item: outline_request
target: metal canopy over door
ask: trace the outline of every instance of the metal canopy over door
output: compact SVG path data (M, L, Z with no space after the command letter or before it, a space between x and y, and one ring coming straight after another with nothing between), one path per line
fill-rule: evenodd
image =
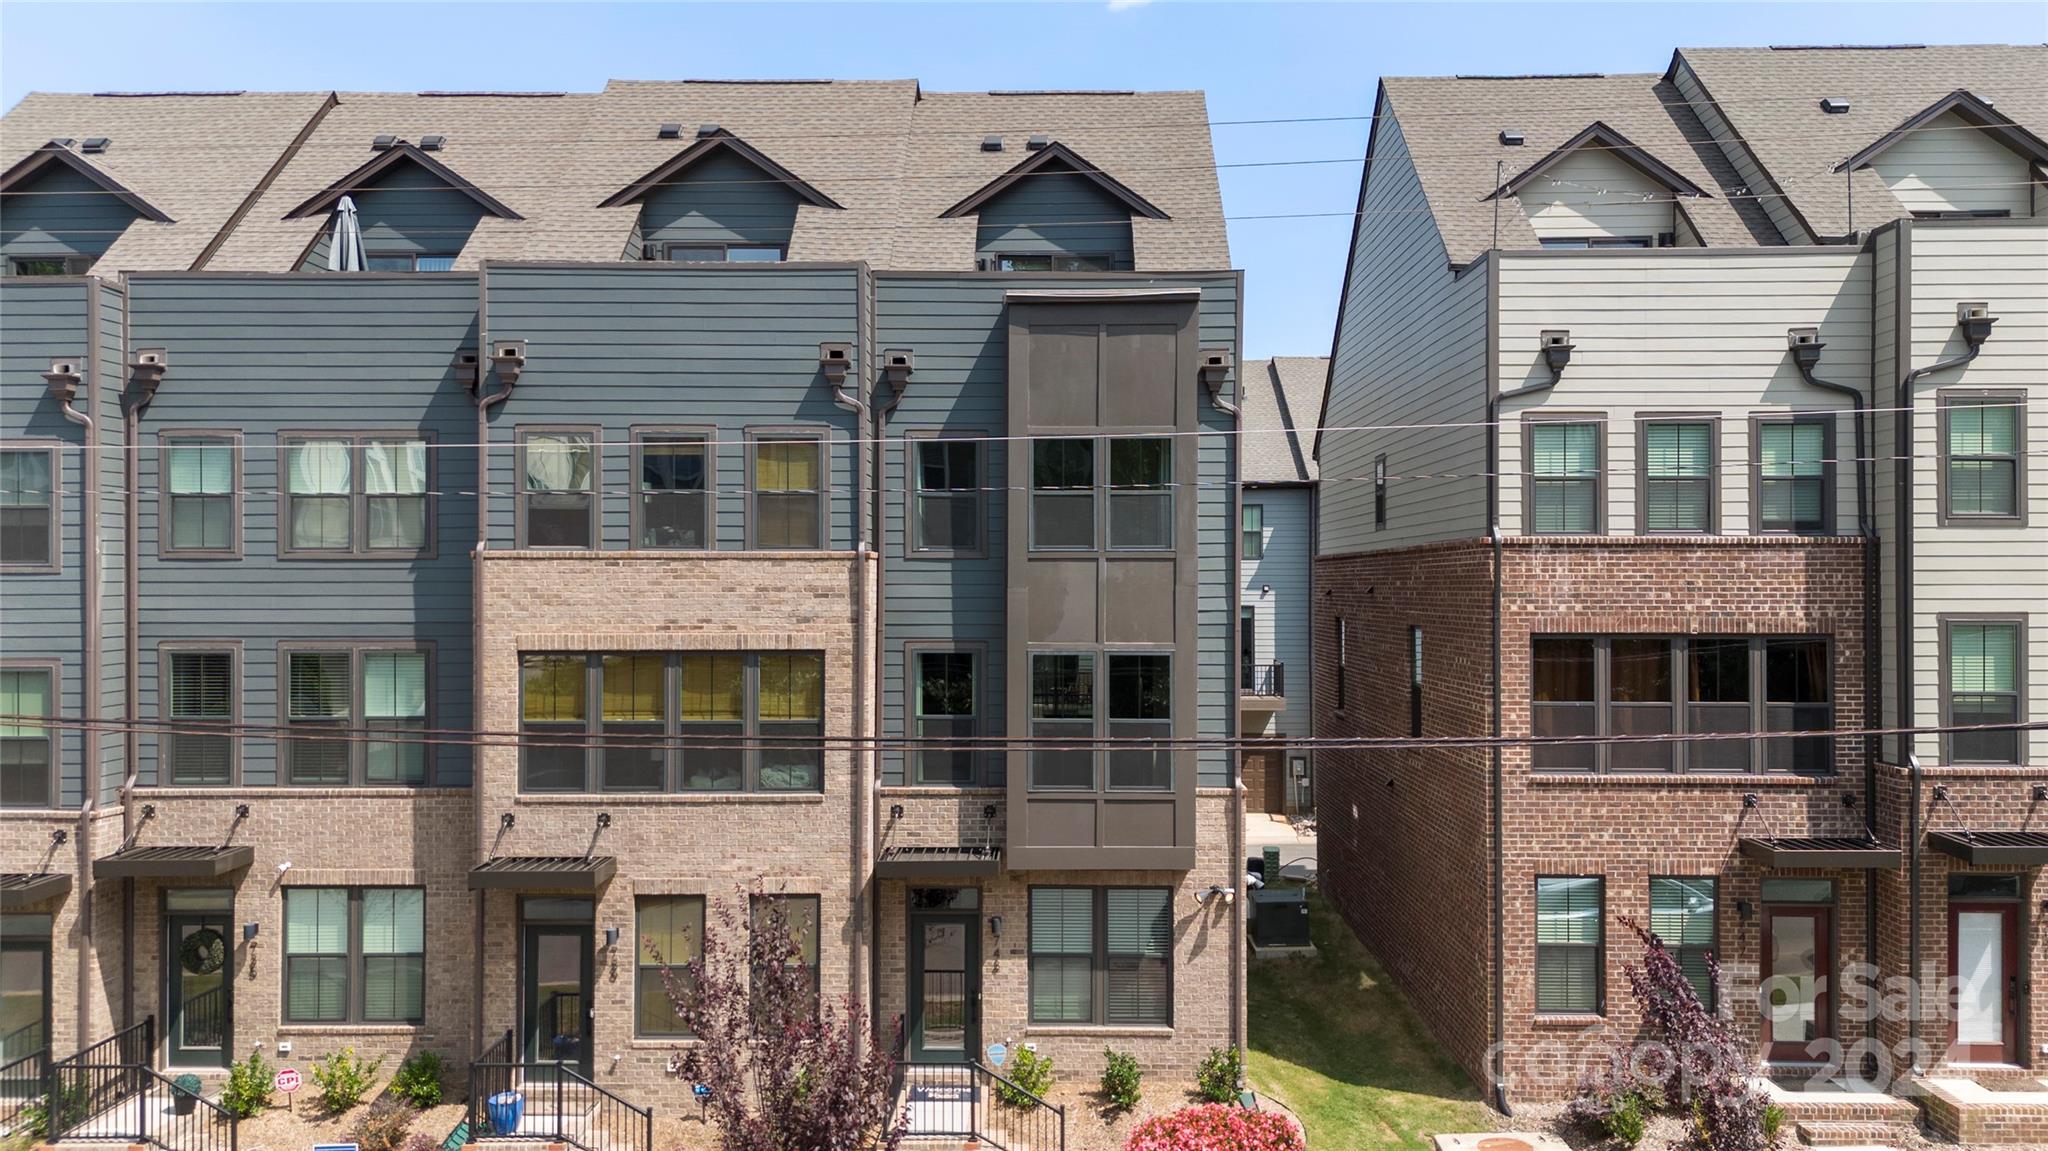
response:
M591 1072L591 1012L593 977L593 928L588 924L542 923L527 922L523 928L523 1009L526 1059L533 1062L563 1062L587 1077Z
M181 893L172 892L167 900L165 967L165 1003L167 1062L172 1067L227 1067L232 1061L230 1041L232 1014L233 961L232 918L230 911L177 910Z
M2016 1064L2019 1058L2017 1021L2019 1012L2018 904L2010 902L1951 902L1949 911L1950 967L1955 978L1949 1059L1954 1062Z
M1832 1006L1829 979L1835 963L1830 906L1765 906L1763 913L1766 1058L1773 1062L1809 1063L1822 1061L1825 1053L1815 1045L1833 1036Z

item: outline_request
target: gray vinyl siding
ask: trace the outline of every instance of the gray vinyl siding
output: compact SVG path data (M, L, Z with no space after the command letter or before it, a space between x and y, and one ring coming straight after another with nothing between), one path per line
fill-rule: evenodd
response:
M458 354L476 343L476 279L472 276L187 275L139 275L130 279L130 344L166 347L171 370L141 421L138 436L140 619L138 714L147 720L164 716L158 645L175 642L238 643L241 720L253 724L282 724L279 643L423 641L432 645L431 726L462 729L471 726L471 546L475 537L474 503L465 495L430 495L435 551L422 559L279 559L280 430L423 431L442 447L430 448L429 491L464 493L474 488L474 408L453 370ZM161 435L194 429L241 430L240 559L181 559L160 554ZM274 740L255 737L242 742L241 779L251 786L276 783L278 759ZM431 753L433 783L466 787L472 774L468 750L443 744ZM157 783L157 740L144 734L139 767L142 783Z
M1672 69L1672 80L1680 95L1690 106L1731 164L1748 192L1759 197L1758 201L1779 232L1784 243L1805 244L1813 242L1811 235L1792 210L1788 199L1776 193L1777 189L1708 94L1688 64L1681 57Z
M123 394L126 375L124 348L125 297L120 287L102 282L99 286L96 311L99 378L93 381L94 413L98 423L101 528L101 718L127 719L126 563L128 550L126 502L131 453L126 450ZM99 774L100 804L115 802L127 767L126 738L114 731L101 739Z
M1235 275L1081 282L1016 275L980 276L877 273L877 346L914 349L917 369L903 402L888 418L882 464L884 585L882 620L881 731L886 738L905 734L905 643L933 641L982 645L986 653L981 691L985 734L1005 735L1005 551L1008 535L1002 491L985 492L986 558L949 560L905 558L905 435L935 430L1001 436L1006 428L1008 355L1004 292L1036 288L1199 286L1203 290L1197 322L1202 346L1237 347L1238 282ZM1232 730L1235 686L1232 662L1235 456L1233 436L1204 434L1198 453L1198 732L1220 736ZM1197 782L1202 786L1226 786L1232 781L1229 757L1221 750L1200 753ZM994 488L1006 483L1007 444L988 444L984 481ZM1206 433L1231 429L1230 418L1205 402L1200 423ZM882 766L885 785L904 782L902 755L887 752ZM988 784L1003 782L1001 757L992 757Z
M14 258L32 257L101 256L136 218L134 209L71 168L54 162L41 176L15 194L4 196L4 224L0 224L0 276L12 276Z
M81 563L82 429L67 420L41 378L55 356L83 358L93 338L89 325L88 279L70 277L37 277L0 280L0 440L57 446L55 511L59 518L56 573L0 573L0 661L52 661L60 663L54 706L59 715L83 713ZM57 802L62 807L77 807L84 798L83 739L79 730L59 731Z
M1390 106L1381 103L1364 204L1357 226L1320 447L1320 553L1334 555L1482 536L1487 531L1485 470L1486 268L1478 264L1460 278L1449 271L1445 250ZM1374 530L1374 460L1381 453L1389 460L1387 529ZM1465 426L1389 427L1456 423ZM1385 430L1342 430L1370 426Z
M1255 648L1251 660L1261 668L1272 662L1285 663L1286 707L1272 719L1266 735L1309 736L1313 685L1310 648L1313 506L1311 489L1304 487L1245 488L1240 498L1243 505L1263 507L1264 547L1262 559L1240 559L1241 607L1255 610Z
M1898 648L1897 609L1899 588L1896 474L1901 462L1896 460L1899 423L1892 410L1900 377L1899 354L1900 327L1897 313L1900 302L1899 231L1896 227L1879 230L1872 239L1872 451L1880 462L1874 463L1875 495L1872 512L1878 535L1879 644L1885 672L1877 689L1883 727L1901 727L1897 678L1889 669L1896 664ZM1897 753L1898 736L1885 739L1881 753L1892 762L1904 763L1904 756Z
M820 341L858 342L859 271L851 265L680 265L656 264L490 265L484 276L490 340L525 339L527 362L511 400L493 409L490 418L490 546L515 546L516 438L520 426L593 427L603 441L599 459L601 546L608 551L630 547L631 434L634 427L677 425L715 428L716 541L722 551L746 547L747 432L751 428L814 428L831 436L825 546L843 550L854 547L858 456L848 442L863 435L857 415L837 405L819 367Z
M696 164L645 198L637 225L644 243L653 245L655 259L663 258L663 245L670 243L737 243L788 246L797 215L798 197L794 192L752 164L723 149Z
M478 202L411 162L397 164L375 183L351 195L358 210L366 254L405 253L458 254L484 212ZM298 270L326 271L332 235L331 227L324 227Z
M1130 269L1133 265L1133 244L1129 209L1086 176L1062 169L1046 168L1023 177L1008 190L983 205L978 217L976 254L1069 254L1109 256L1115 269Z
M1937 725L1941 698L1939 617L1944 614L2001 613L2030 617L2029 650L2023 656L2028 697L2025 718L2048 719L2048 469L2039 453L2048 442L2048 291L2048 223L1917 222L1908 231L1911 284L1909 328L1911 370L1960 354L1966 348L1955 321L1955 305L1962 301L1987 301L1998 322L1975 362L1920 379L1912 390L1912 529L1914 725ZM2023 391L2028 396L2026 435L2027 527L1940 524L1938 395L1955 388ZM2028 763L2048 763L2048 732L2027 733ZM1925 763L1941 763L1940 738L1921 734L1916 750Z

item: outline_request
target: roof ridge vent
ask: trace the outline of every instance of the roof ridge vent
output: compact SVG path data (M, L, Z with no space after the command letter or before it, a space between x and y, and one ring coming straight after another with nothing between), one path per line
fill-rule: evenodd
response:
M1801 51L1869 51L1914 50L1926 49L1927 45L1915 43L1861 45L1860 44L1769 45L1768 50L1788 52Z
M1453 78L1458 80L1479 81L1551 80L1601 79L1607 76L1602 73L1561 73L1559 74L1457 74Z
M88 137L82 142L81 151L85 154L104 154L110 145L110 139L106 137Z
M106 98L190 97L239 96L245 94L245 90L166 90L164 91L104 91L92 93L93 97Z
M1027 150L1035 152L1044 149L1052 142L1049 134L1032 134L1027 141Z
M1819 102L1819 107L1825 114L1845 114L1850 111L1851 106L1848 100L1837 97L1824 97Z

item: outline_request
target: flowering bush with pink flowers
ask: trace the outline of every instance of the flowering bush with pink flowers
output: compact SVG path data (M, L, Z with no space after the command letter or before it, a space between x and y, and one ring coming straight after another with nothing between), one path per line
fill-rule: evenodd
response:
M1231 1105L1205 1104L1155 1116L1136 1126L1125 1143L1125 1151L1305 1151L1304 1139L1292 1118L1276 1112L1254 1111Z

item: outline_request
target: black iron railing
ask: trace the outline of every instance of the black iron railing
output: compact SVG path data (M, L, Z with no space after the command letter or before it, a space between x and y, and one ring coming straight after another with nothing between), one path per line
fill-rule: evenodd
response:
M1248 662L1241 665L1241 692L1248 695L1285 697L1285 662L1275 662L1263 665Z
M1049 1103L979 1062L899 1065L904 1101L909 1109L910 1135L979 1140L983 1145L1003 1151L1065 1151L1065 1109Z
M51 1140L60 1139L90 1121L146 1096L155 1043L154 1015L150 1015L135 1024L68 1057L50 1064L47 1077L46 1129ZM128 1133L114 1132L114 1138Z
M563 1060L539 1061L518 1059L513 1032L508 1031L470 1065L467 1127L473 1140L508 1139L561 1142L586 1151L653 1151L653 1109L640 1107L595 1084L572 1063Z
M187 1048L208 1048L224 1046L226 1042L228 1002L226 985L222 984L185 1000L181 1005L178 1025L181 1029L182 1041Z
M45 1135L39 1105L46 1089L49 1065L49 1052L46 1046L22 1054L0 1065L0 1131L13 1131L26 1125L37 1127L31 1134ZM33 1107L38 1109L27 1117L36 1121L32 1124L24 1124L23 1112Z

